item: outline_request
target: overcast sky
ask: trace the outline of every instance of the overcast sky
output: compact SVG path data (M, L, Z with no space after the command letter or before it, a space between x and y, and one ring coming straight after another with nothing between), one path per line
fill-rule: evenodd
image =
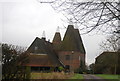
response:
M63 25L63 23L66 27L69 23L65 24L61 21L61 17L62 19L64 18L62 14L58 13L57 13L52 9L50 5L46 4L41 4L36 0L5 0L0 2L0 42L16 45L27 47L32 43L35 38L36 37L40 37L41 39L43 31L45 31L47 40L50 39L51 42L58 26L62 28L64 28ZM99 49L99 45L102 40L104 40L104 36L100 35L92 34L88 34L86 35L82 35L82 39L85 47L86 53L86 60L87 64L93 63L95 61L95 57L101 53L101 52ZM63 38L64 35L65 29L60 29L60 32Z

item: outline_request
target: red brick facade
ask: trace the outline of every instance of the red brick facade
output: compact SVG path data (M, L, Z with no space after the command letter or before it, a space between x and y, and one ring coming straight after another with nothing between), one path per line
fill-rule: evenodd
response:
M77 70L80 66L81 60L85 65L85 54L81 54L80 52L72 51L60 51L58 54L59 59L63 62L64 65L69 65L71 69L72 66L72 69ZM70 59L66 59L66 55L69 55L70 57Z

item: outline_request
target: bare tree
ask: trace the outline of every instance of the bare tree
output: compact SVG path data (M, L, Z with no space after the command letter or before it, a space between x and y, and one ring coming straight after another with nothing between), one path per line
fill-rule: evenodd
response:
M77 24L79 29L82 30L83 33L88 33L94 30L96 30L98 33L102 31L102 32L107 33L113 33L115 29L116 30L118 31L118 28L120 28L120 26L118 26L118 22L120 21L120 7L119 9L120 2L108 2L96 1L94 0L90 2L79 2L79 0L45 0L47 1L43 0L44 1L40 0L38 1L41 3L49 3L53 8L54 9L59 12L63 13L63 14L68 20L72 19L72 22L76 24Z
M65 16L68 21L73 21L71 22L78 26L76 27L81 30L81 34L86 34L92 32L94 30L98 33L112 34L114 36L108 36L110 37L106 39L101 46L102 48L103 46L104 50L108 50L115 51L119 50L120 51L120 20L120 3L119 1L109 2L103 0L99 1L93 0L86 2L80 2L80 0L45 0L37 0L41 3L49 3L52 7L55 10L61 13Z
M112 35L108 37L107 38L104 42L103 40L101 44L100 43L100 48L105 51L110 51L117 52L119 49L120 44L118 43L120 43L118 37L114 35Z

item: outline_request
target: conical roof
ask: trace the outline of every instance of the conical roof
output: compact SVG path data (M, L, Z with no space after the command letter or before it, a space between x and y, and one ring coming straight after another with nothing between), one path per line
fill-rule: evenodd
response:
M68 25L68 27L62 42L61 49L61 50L70 51L77 50L75 42L74 29L73 25Z
M60 50L61 42L61 36L59 32L56 32L52 42L53 43L53 47L55 51L56 51Z
M54 38L53 39L53 43L60 43L61 41L61 36L59 32L56 32Z
M81 53L85 54L85 49L83 44L82 39L81 37L78 29L73 30L76 32L74 32L75 36L75 40L77 44L76 44L78 49Z
M74 29L73 25L68 25L68 27L62 42L61 49L61 50L66 51L79 51L84 54L85 54L85 50L83 45L81 37L79 33L79 30L78 29Z

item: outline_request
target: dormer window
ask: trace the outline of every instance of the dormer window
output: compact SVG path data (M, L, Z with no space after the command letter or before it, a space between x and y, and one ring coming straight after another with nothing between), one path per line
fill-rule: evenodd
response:
M35 46L35 50L38 50L38 48L39 47Z

